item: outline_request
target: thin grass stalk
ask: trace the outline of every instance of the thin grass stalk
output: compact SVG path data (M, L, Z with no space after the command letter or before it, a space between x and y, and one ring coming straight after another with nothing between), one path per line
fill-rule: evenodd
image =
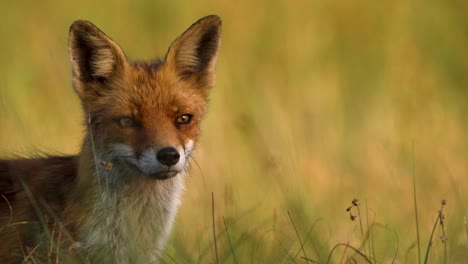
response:
M339 262L340 264L343 263L343 262L345 258L345 257L348 247L345 247L345 249L344 249ZM346 244L348 246L349 246L349 242L350 244L349 240ZM328 260L327 264L329 262Z
M76 244L76 241L74 241L72 236L67 230L63 223L59 221L59 219L52 209L49 206L45 201L41 199L42 200L38 200L47 212L54 220L58 224L61 231L63 230L64 232L64 234L67 238L72 244ZM89 264L89 262L87 258L81 252L78 255L83 263L85 263ZM60 234L60 238L61 240L61 236ZM59 247L59 245L56 246ZM60 248L56 249L59 250L59 249Z
M314 222L312 224L307 233L306 237L304 239L304 243L308 240L313 230L313 229L317 223L323 220L323 219L320 218L318 219ZM294 259L299 255L302 250L303 249L299 249L294 256ZM314 261L313 260L302 257L303 258L310 261Z
M215 222L215 211L214 198L214 194L212 191L212 219L213 235L215 251L215 258L216 262L214 263L218 264L219 262L218 254L217 243L216 233Z
M302 250L303 254L306 259L308 258L305 251L303 242L302 242L298 231L293 220L289 211L288 210L288 215L292 225L295 231L297 237L299 241L301 250Z
M368 208L368 204L367 199L365 199L366 213L366 222L368 237L368 253L370 258L372 259L372 250L371 252L372 242L373 244L372 239L371 232L369 226L369 219Z
M307 261L307 262L311 262L316 264L320 264L320 262L310 259L304 257L300 257L303 259Z
M0 194L0 195L5 201L9 209L9 217L8 221L6 225L0 228L0 233L2 232L4 228L10 225L11 225L13 218L13 210L11 204L6 196L2 194Z
M446 202L446 201L444 198L441 203L442 203L442 205L441 210L439 214L440 222L440 226L442 230L442 241L444 245L444 261L443 263L445 264L447 259L447 242L446 244L447 239L445 231L445 227L444 223L445 221L443 213L443 207L445 206Z
M432 246L432 242L433 236L435 232L435 230L440 219L440 215L441 215L439 212L438 216L435 221L433 227L428 243L428 245L426 251L424 262L424 264L426 264L428 260L430 249Z
M356 206L358 211L359 222L360 226L361 238L362 242L364 242L364 234L363 230L362 219L359 206Z
M464 221L465 229L467 240L467 245L468 243L468 225L466 216L464 216Z
M327 262L326 262L327 264L330 263L333 253L338 247L343 246L345 247L345 249L349 248L353 250L356 254L360 255L367 263L372 264L372 261L364 254L360 251L354 247L348 244L342 243L340 243L335 245L329 254L329 256Z
M399 250L399 239L398 235L396 231L394 231L395 236L397 240L397 246L395 254L393 259L392 260L392 264L398 263L397 262L397 258Z
M93 152L93 157L96 173L96 174L98 177L99 178L98 166L97 155L95 149L94 138L91 125L91 116L89 112L88 114L88 118L87 123L90 134L91 145ZM102 192L102 189L101 184L99 179L98 179L98 183L99 191Z
M23 179L23 177L19 176L18 178L35 212L42 226L47 239L52 239L47 224L35 198L34 198L32 193L29 188L26 184Z
M420 237L419 228L418 211L417 204L416 185L415 165L415 163L414 142L413 140L412 147L412 164L413 184L413 195L414 203L415 215L416 227L417 239L418 259L418 263L420 264L421 262L421 254Z
M224 216L223 217L223 224L224 222L225 231L227 235L228 241L230 248L234 261L236 264L238 263L236 257L233 246L232 245L230 237L226 223Z

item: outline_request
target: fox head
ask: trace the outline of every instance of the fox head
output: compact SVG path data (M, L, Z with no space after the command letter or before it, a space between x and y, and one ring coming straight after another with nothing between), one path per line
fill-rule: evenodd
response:
M198 139L201 121L205 113L208 95L215 82L215 64L220 44L221 28L221 19L217 16L213 15L201 19L190 27L173 42L163 60L144 62L131 62L115 42L90 22L81 20L73 22L69 34L68 51L72 69L72 84L81 101L87 126L87 136L85 143L92 147L96 162L105 162L109 164L118 164L119 168L158 179L168 179L183 171Z

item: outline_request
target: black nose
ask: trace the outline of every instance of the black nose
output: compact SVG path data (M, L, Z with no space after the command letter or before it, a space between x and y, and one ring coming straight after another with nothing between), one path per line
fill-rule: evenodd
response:
M167 166L171 166L176 164L179 160L180 159L180 155L178 151L174 148L172 147L168 147L162 149L157 152L157 160L162 164Z

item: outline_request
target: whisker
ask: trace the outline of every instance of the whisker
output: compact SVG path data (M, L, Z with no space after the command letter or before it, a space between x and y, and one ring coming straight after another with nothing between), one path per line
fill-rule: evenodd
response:
M202 176L203 182L205 188L207 187L206 185L205 176L203 171L196 160L193 158L191 158L198 168Z

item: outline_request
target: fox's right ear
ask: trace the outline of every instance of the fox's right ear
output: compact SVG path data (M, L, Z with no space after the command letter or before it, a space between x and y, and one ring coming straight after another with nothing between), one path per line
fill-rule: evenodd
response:
M127 63L125 55L119 46L107 36L102 31L89 21L77 20L70 26L68 45L68 52L70 61L72 66L73 78L82 83L100 83L105 82L121 73ZM85 85L79 85L75 83L73 88L80 94L84 93Z

